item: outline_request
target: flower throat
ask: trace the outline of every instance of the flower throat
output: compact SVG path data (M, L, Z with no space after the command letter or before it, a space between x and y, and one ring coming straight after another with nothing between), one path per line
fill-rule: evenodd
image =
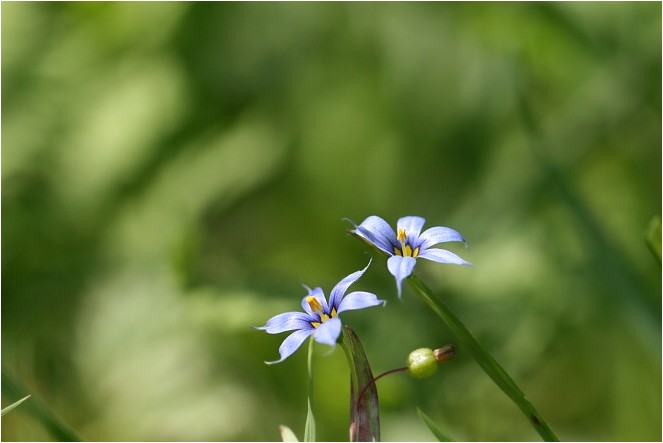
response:
M411 247L407 242L407 235L405 229L401 228L398 228L397 236L397 240L400 242L401 248L394 246L394 254L405 257L411 257L416 258L419 253L419 247L416 247L413 251Z
M318 313L320 318L320 322L311 322L311 325L315 328L319 327L323 323L331 318L336 317L336 308L332 309L331 315L326 314L323 310L323 307L315 296L309 296L305 299L311 309L314 313Z

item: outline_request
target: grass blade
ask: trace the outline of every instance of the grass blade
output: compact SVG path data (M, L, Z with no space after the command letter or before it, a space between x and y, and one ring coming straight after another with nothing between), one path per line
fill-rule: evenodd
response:
M30 397L30 395L27 395L27 396L1 410L1 414L0 416L3 416L18 406Z
M453 441L433 420L418 407L417 408L417 412L419 416L429 429L435 436L440 442L449 442Z
M661 217L656 216L651 219L645 234L645 238L647 245L654 256L657 260L660 266L661 262L662 234L661 233Z
M284 425L280 425L279 428L282 442L297 442L299 441L293 431L288 427Z
M521 410L535 429L545 441L560 441L543 418L529 401L525 397L514 381L492 356L488 353L467 328L446 305L439 300L436 296L418 277L411 275L407 280L413 289L418 293L434 312L438 314L463 346L469 351L472 356L497 385Z
M2 394L8 401L23 398L28 394L32 398L24 406L26 412L41 423L52 435L56 440L63 441L82 441L81 437L72 429L52 410L41 400L27 389L18 378L10 376L8 369L3 366L1 375L2 383Z

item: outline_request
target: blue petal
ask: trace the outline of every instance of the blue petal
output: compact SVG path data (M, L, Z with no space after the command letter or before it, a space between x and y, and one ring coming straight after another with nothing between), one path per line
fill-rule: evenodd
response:
M346 295L341 302L336 312L339 313L350 310L356 310L381 305L385 303L383 300L379 300L375 294L361 291L357 291Z
M323 322L319 327L315 329L313 334L315 340L320 343L329 345L334 346L340 334L341 330L341 322L339 318L335 317Z
M440 227L431 227L422 233L419 238L418 244L414 245L414 247L420 247L421 250L425 250L434 245L439 243L456 241L465 242L465 241L461 234L453 229L439 226Z
M408 216L400 218L397 222L397 229L404 229L409 240L413 241L418 237L425 222L424 218L416 216Z
M357 271L347 276L334 286L330 293L330 309L336 308L337 312L343 296L350 285L360 278L370 265L372 259L370 259L368 264L363 270ZM332 311L327 311L325 312L329 313Z
M369 216L355 229L355 233L364 238L389 255L394 255L394 246L398 244L396 234L389 224L383 219L377 216Z
M301 305L304 310L311 315L315 315L311 309L309 304L306 299L310 296L314 296L320 303L323 308L323 311L326 313L330 312L325 295L320 287L317 287L312 290L306 286L304 286L308 291L308 295L304 297L301 302Z
M441 249L435 248L431 248L423 251L418 257L441 263L456 264L460 265L471 266L471 263L467 262L457 255L449 251Z
M396 279L398 293L399 299L401 296L401 283L403 279L411 275L413 269L416 263L415 259L411 257L391 256L387 261L389 271Z
M312 328L309 330L300 330L296 331L290 335L284 340L279 348L279 352L281 357L280 360L269 362L264 362L267 364L275 364L281 362L294 353L309 336L314 333L314 329Z
M256 328L259 330L265 330L267 333L274 334L296 329L303 329L312 328L311 323L309 323L315 319L311 319L309 315L301 312L287 312L274 316L268 320L265 326Z

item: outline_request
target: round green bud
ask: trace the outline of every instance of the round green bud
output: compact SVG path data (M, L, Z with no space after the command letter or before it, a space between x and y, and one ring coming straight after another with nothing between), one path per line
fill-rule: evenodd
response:
M426 378L434 374L438 369L438 363L432 349L427 348L421 348L411 352L408 357L407 362L407 366L411 375L416 378Z

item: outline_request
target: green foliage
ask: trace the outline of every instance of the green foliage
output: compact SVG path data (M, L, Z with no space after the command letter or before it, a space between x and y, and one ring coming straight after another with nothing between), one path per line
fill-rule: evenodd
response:
M449 442L453 441L441 428L438 424L433 421L430 417L421 410L421 408L417 407L417 412L419 416L429 429L440 442Z
M376 213L392 223L402 215L424 215L429 226L445 225L461 231L471 247L455 251L475 265L472 269L417 263L417 272L506 369L562 438L607 441L661 441L661 269L642 242L642 230L661 207L661 4L654 2L574 3L412 3L2 2L2 373L19 374L30 389L2 399L10 404L32 393L17 412L3 416L2 441L38 441L66 439L31 411L38 402L90 441L272 441L279 424L305 422L306 358L303 351L281 364L268 367L284 337L256 333L248 327L293 308L301 298L300 283L331 287L334 278L366 265L365 246L343 235L345 216L357 221ZM467 440L536 440L537 434L466 352L460 352L439 378L386 377L380 384L382 439L417 441L432 438L413 411L417 405L448 423ZM375 372L399 366L410 349L456 341L432 312L407 288L400 302L382 261L376 258L356 289L373 291L388 302L383 310L344 313L344 322L358 332ZM317 440L338 442L348 438L348 375L342 351L314 358Z
M521 410L526 416L530 423L545 441L560 441L543 418L529 401L511 377L483 346L482 346L459 318L417 277L413 275L408 278L408 282L428 305L444 322L458 340L488 375Z
M361 442L380 441L380 421L378 396L373 374L361 342L355 332L347 326L343 326L341 345L346 355L350 372L350 415L349 436L350 442Z
M645 236L646 242L652 253L657 260L660 266L661 262L661 249L662 245L661 222L661 218L657 216L652 218L649 223Z
M19 399L3 410L2 416L29 398L31 400L25 404L22 409L38 423L46 429L51 436L61 441L68 441L73 442L82 441L81 437L67 424L62 419L52 408L33 394L27 394L28 390L19 379L12 376L7 368L3 364L2 371L2 390L3 396L11 402L15 399Z
M27 395L27 396L2 409L1 414L1 416L3 416L7 413L11 411L22 403L29 398L30 398L30 395Z
M316 429L315 418L312 409L313 383L312 364L312 358L314 345L315 341L311 335L309 342L307 361L308 385L307 411L307 415L306 419L304 437L304 442L312 442L316 441Z

